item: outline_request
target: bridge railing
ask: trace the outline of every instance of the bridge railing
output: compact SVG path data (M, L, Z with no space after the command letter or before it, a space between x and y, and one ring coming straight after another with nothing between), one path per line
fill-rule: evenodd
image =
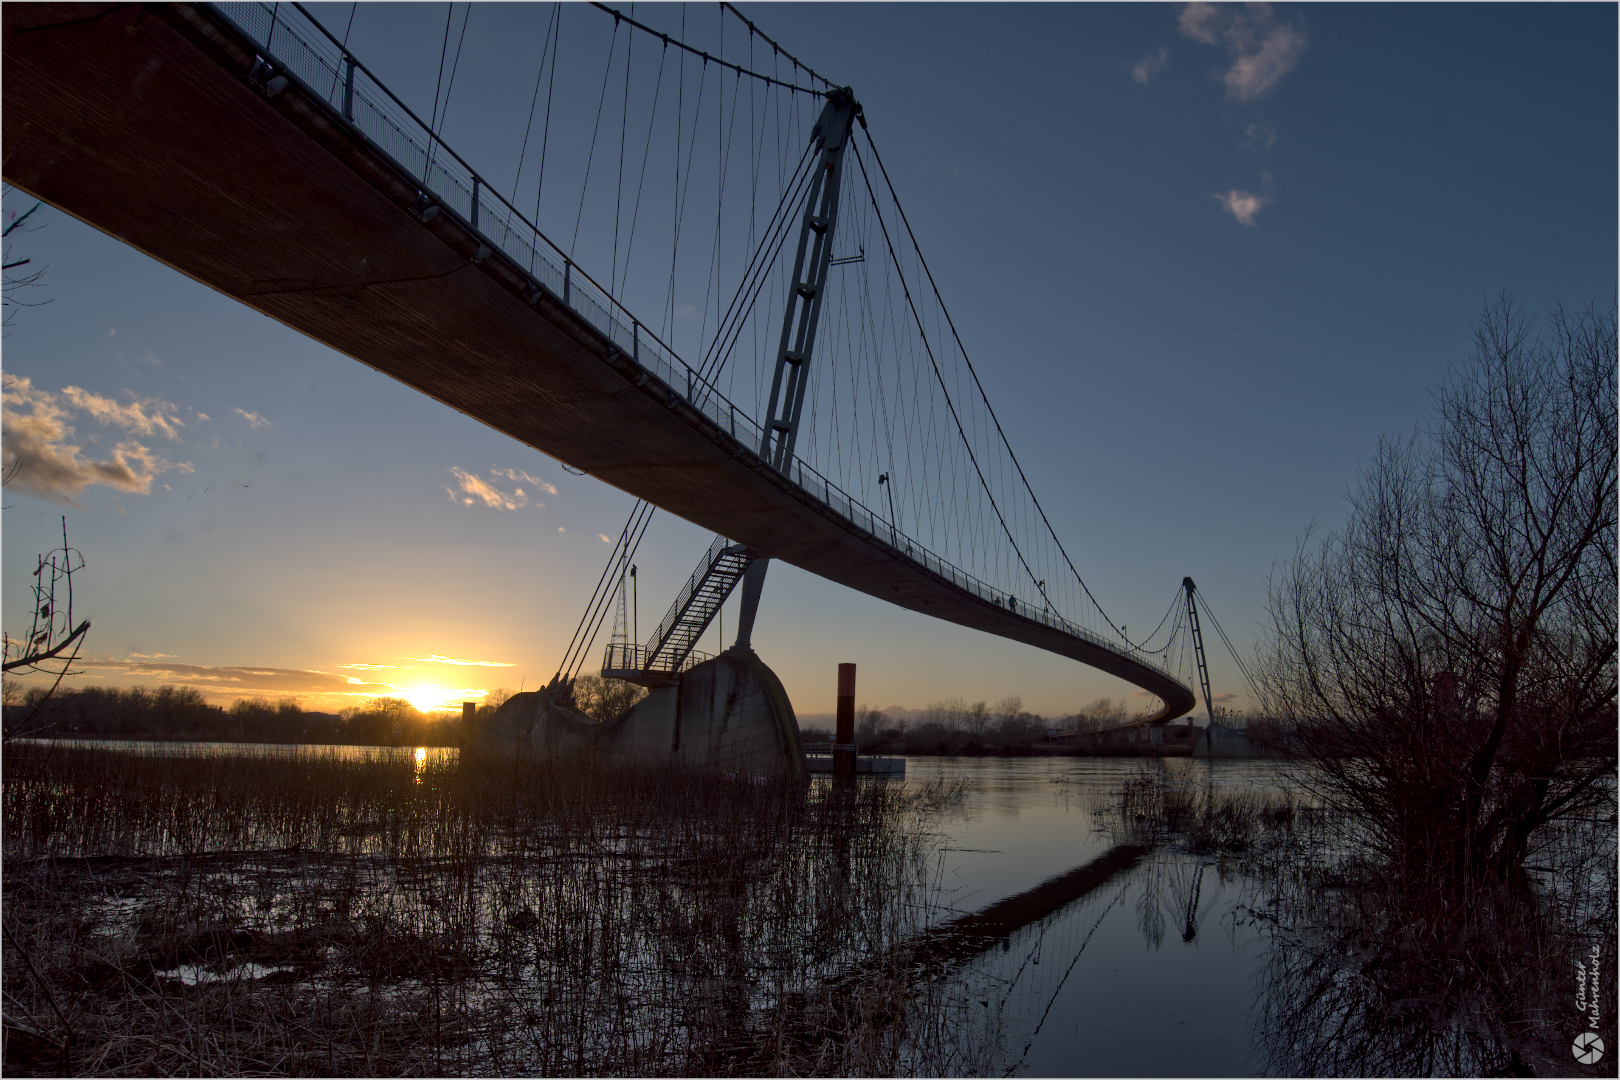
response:
M716 562L727 549L733 546L733 542L726 537L717 535L668 610L664 618L645 644L650 653L658 652L661 646L679 621L688 603Z
M613 676L639 675L646 672L669 673L682 673L715 657L710 654L692 649L677 665L672 662L667 651L653 658L649 667L649 647L621 642L610 642L606 648L602 668L604 674Z
M672 391L752 451L763 445L763 428L699 374L588 275L453 150L299 4L274 4L252 1L205 4L252 42L276 73L296 79L306 94L317 100L413 181L440 212L450 212L492 249L498 251ZM1108 640L1052 611L1043 603L1035 605L979 579L929 551L810 466L795 459L786 478L867 534L884 542L938 576L992 604L1140 663L1172 679L1173 675L1146 654L1124 643Z

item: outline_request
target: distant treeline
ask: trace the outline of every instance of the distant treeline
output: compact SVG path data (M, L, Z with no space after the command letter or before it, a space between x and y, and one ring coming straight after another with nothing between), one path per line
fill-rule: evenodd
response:
M166 686L122 689L94 687L59 691L47 701L41 690L29 690L18 703L4 706L5 735L68 738L107 738L380 745L450 746L459 743L461 718L423 714L402 699L380 698L336 714L303 709L296 699L242 698L227 708L207 703L199 689Z
M197 688L164 687L62 689L45 701L43 691L32 689L4 707L4 727L7 737L103 738L369 745L454 746L463 741L460 715L424 714L402 699L381 697L337 713L305 710L296 699L243 698L226 707L209 704ZM991 705L954 698L932 703L918 713L901 719L863 706L857 713L856 742L863 753L966 756L983 755L1013 756L1074 750L1050 742L1052 732L1094 730L1119 725L1131 718L1124 702L1101 698L1072 715L1051 719L1023 710L1020 695L1010 695ZM576 690L577 706L598 721L613 720L646 693L639 686L592 677L582 678ZM821 723L802 728L805 743L833 742L834 731ZM488 693L478 716L488 716L512 694L504 689Z
M982 701L969 704L963 699L949 699L931 703L918 715L902 718L864 707L857 711L855 739L861 753L964 756L987 755L1013 756L1062 751L1050 742L1050 734L1059 731L1090 730L1121 724L1130 718L1125 703L1101 698L1070 716L1050 719L1023 710L1021 695L1008 695L992 706ZM801 732L805 742L833 741L834 730L820 724L805 727Z

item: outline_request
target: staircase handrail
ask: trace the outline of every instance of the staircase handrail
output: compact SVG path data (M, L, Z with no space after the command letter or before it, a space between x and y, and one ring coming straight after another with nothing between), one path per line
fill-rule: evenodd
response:
M647 641L646 646L649 666L655 660L687 609L698 588L709 575L714 565L725 551L736 546L726 537L717 535L671 606L656 631Z

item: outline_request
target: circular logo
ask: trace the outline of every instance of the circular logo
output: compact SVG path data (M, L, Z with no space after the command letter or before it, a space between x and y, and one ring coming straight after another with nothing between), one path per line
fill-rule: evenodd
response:
M1604 1042L1595 1032L1582 1032L1574 1041L1572 1049L1575 1060L1584 1065L1592 1065L1600 1061L1604 1052Z

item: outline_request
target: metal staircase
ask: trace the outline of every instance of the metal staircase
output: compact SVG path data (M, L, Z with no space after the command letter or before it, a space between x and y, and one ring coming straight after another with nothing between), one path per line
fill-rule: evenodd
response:
M711 657L692 649L755 558L744 545L734 544L724 536L716 536L657 629L644 646L615 642L608 645L600 675L650 686L673 685L681 672Z

